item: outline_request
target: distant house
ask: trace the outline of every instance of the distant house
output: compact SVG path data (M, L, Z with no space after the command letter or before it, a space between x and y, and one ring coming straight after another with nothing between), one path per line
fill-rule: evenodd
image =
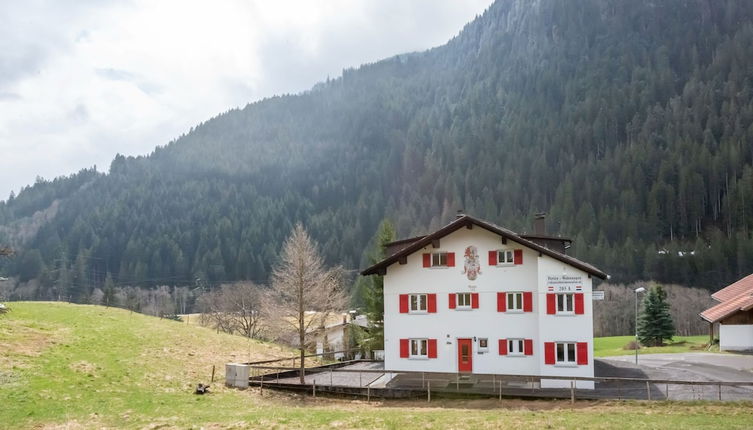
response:
M710 336L713 341L714 325L718 325L719 340L720 350L753 350L753 273L724 288L715 293L711 297L720 303L702 312L700 316L710 323Z
M368 321L366 315L356 315L348 313L341 313L343 314L333 315L328 324L323 327L315 329L314 334L316 341L316 354L332 353L332 358L339 360L346 358L348 355L345 351L352 349L357 345L351 345L351 335L350 331L356 326L364 328L368 327ZM330 321L337 317L341 319L336 321Z
M428 235L394 242L387 247L388 257L363 271L363 275L384 274L384 311L385 369L396 371L459 372L463 373L573 376L594 377L593 347L592 276L603 279L608 275L593 266L565 254L571 240L547 235L542 225L531 235L521 235L483 220L460 214L453 222ZM543 387L569 387L570 381L542 379ZM578 381L578 388L593 388L592 381Z

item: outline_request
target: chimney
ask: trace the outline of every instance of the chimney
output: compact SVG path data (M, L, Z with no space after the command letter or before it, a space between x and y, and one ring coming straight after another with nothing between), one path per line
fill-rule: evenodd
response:
M458 209L456 215L456 219L462 218L465 214L463 209Z
M546 226L545 222L546 212L539 212L534 215L533 230L534 235L546 235Z

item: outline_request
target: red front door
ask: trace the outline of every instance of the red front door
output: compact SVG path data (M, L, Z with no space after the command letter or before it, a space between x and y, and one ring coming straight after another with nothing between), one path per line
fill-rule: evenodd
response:
M472 372L472 339L458 339L458 372Z

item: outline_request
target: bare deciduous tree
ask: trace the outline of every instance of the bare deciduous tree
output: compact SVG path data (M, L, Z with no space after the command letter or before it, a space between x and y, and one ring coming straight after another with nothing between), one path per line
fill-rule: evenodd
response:
M278 322L277 327L291 329L297 336L297 346L300 351L300 381L304 383L305 351L313 337L313 331L323 325L330 314L335 311L340 311L345 307L347 299L342 287L342 269L338 267L331 269L326 269L315 244L299 222L295 227L291 235L284 243L279 263L274 269L271 280L271 290L265 301L265 313Z
M232 284L226 284L215 290L200 296L197 303L201 312L202 324L207 325L212 325L219 330L229 333L236 333L251 338L261 338L266 327L262 324L261 305L261 295L260 288L251 282L237 282Z

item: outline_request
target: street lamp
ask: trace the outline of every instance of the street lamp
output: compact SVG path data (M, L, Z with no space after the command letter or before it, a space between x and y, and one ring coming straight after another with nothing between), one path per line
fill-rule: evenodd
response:
M638 365L638 351L639 347L638 334L638 294L646 291L644 287L640 287L635 290L635 346L635 364Z

